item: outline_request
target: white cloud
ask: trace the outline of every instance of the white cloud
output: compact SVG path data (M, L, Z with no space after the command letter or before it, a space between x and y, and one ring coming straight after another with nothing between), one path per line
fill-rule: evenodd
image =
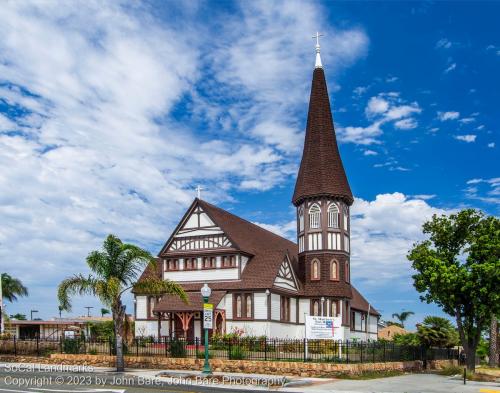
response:
M288 222L283 223L279 224L269 224L258 222L253 223L276 234L283 237L287 238L292 241L296 243L296 229L297 223L295 219Z
M401 193L377 195L375 200L369 201L357 198L352 208L351 217L351 228L352 272L355 279L360 279L366 284L379 285L390 282L395 283L399 281L401 286L408 286L412 272L409 261L405 258L415 241L424 240L421 227L424 222L431 218L433 214L441 214L448 213L448 211L436 208L428 204L423 198L406 196ZM377 266L377 276L373 275L373 267Z
M447 49L451 48L452 44L453 43L446 38L441 38L436 44L436 48L439 49Z
M441 121L454 120L458 119L460 115L460 113L456 111L447 111L445 112L437 112L438 119Z
M384 99L380 97L372 97L368 102L365 112L367 116L371 116L381 114L386 112L389 108L389 102Z
M420 114L422 110L416 101L408 105L401 97L399 92L388 92L379 94L369 99L365 109L365 114L367 118L372 123L367 126L351 126L339 127L338 132L339 141L353 143L363 145L380 144L378 137L383 134L382 125L392 123L396 129L412 129L418 127L418 122L413 116Z
M470 186L465 189L466 197L484 202L489 203L500 205L500 177L486 179L478 178L472 179L466 182Z
M375 156L379 154L375 151L371 150L368 149L363 152L363 155L368 156Z
M495 143L493 142L487 144L488 148L494 148L495 147Z
M416 194L412 196L412 198L417 199L428 200L433 199L438 195L434 194Z
M464 124L468 124L473 122L477 120L473 117L466 117L468 118L463 118L458 120L460 123Z
M473 135L470 134L466 135L458 135L454 136L455 139L469 143L475 142L477 135Z
M85 270L85 254L99 246L105 234L110 232L156 252L185 208L194 197L194 186L200 183L205 186L204 199L218 200L231 199L233 189L267 189L281 183L296 171L296 157L301 138L297 119L305 117L314 53L312 45L304 31L314 31L323 11L316 6L288 2L269 6L264 2L241 3L241 12L225 16L220 40L215 40L199 22L194 32L192 20L160 20L139 3L123 6L117 2L49 3L9 2L3 5L0 17L0 72L2 80L0 95L9 106L21 107L28 114L10 118L0 116L0 165L10 171L0 171L0 260L8 260L10 273L22 279L31 289L32 298L18 303L27 308L34 298L46 317L57 310L54 286L64 277ZM324 43L324 64L331 73L354 62L367 52L368 38L361 29L327 30L329 40ZM191 98L182 114L188 117L180 122L172 113L185 96ZM194 123L205 121L210 125L199 135L192 130L189 115ZM3 133L13 128L15 133Z
M405 130L409 129L413 129L417 127L418 124L415 119L411 118L407 118L395 122L395 124L394 124L396 128Z
M391 76L393 77L387 77L386 80L387 83L391 83L397 81L399 78L395 76Z
M456 69L457 65L456 63L453 63L449 65L444 71L445 75L446 74Z
M353 93L357 96L363 95L363 94L367 92L368 88L368 86L357 86L353 91Z

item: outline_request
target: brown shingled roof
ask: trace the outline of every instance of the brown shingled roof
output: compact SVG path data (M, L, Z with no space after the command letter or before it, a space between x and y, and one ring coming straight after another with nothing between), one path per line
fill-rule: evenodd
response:
M295 205L299 204L302 199L314 196L330 196L344 199L348 204L352 204L353 197L341 159L337 144L327 88L324 72L322 68L315 68L313 75L304 147L303 154L292 200Z
M351 308L358 309L356 310L368 311L369 308L370 310L370 314L376 315L380 316L380 314L372 305L371 307L369 303L354 286L351 285L352 293Z
M200 292L196 291L197 292L187 292L189 303L184 303L177 295L164 295L159 303L154 307L153 312L170 312L175 311L179 312L186 311L202 311L204 302ZM227 292L224 291L213 291L208 301L216 307L220 302Z

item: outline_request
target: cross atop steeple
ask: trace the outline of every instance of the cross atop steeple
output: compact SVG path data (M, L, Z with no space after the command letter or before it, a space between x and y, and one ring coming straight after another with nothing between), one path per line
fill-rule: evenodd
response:
M316 32L316 34L311 38L316 38L316 47L315 45L316 51L316 57L315 68L322 68L322 64L320 54L320 50L319 37L323 37L325 35L318 32Z
M201 191L205 189L203 188L199 185L196 188L197 194L197 198L200 199L201 199Z

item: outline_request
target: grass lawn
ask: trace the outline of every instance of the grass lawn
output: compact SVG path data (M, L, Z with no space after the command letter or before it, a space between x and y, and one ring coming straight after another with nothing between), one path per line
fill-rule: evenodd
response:
M392 377L404 375L406 374L405 372L396 370L388 370L384 371L369 371L359 374L341 374L335 377L339 379L360 380L368 380L372 379Z

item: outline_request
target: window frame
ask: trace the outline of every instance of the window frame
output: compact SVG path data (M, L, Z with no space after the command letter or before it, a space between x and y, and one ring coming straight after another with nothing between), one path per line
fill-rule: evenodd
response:
M202 257L202 270L207 270L216 269L217 267L217 260L215 256L206 256ZM205 264L205 262L208 260L210 262L208 268Z
M311 272L310 271L311 281L317 281L321 280L321 263L318 258L314 258L311 262L311 268L310 266ZM314 267L316 264L317 266L317 277L315 276Z
M340 221L341 219L340 210L338 206L335 202L333 202L328 206L327 210L328 222L328 228L335 229L340 229ZM335 220L331 220L331 219L335 213L336 216L336 226L332 225L335 221ZM336 211L332 211L332 207L336 209Z
M222 256L221 257L221 268L235 268L237 267L236 260L236 255L224 255ZM229 260L229 265L225 265L225 261L228 260Z
M345 261L344 266L344 278L345 282L350 283L350 272L349 261Z
M180 262L178 258L167 258L166 260L165 271L178 271L179 269ZM170 268L170 262L173 262L174 267L172 268Z
M291 322L291 298L287 296L281 295L280 298L280 321L283 322Z
M254 303L254 296L253 292L238 292L233 294L233 319L238 320L253 320L255 315L254 308L255 308ZM241 316L238 316L238 308L237 301L239 297L241 300ZM250 316L248 316L248 299L250 299Z
M195 258L191 257L192 258L185 258L184 261L184 270L188 271L197 270L198 268L198 258L194 257ZM192 266L188 267L187 261L190 261L191 265Z
M304 208L302 205L298 208L299 228L299 233L303 232L305 228L305 219L304 212Z
M320 229L321 227L321 208L319 204L318 203L314 203L309 207L308 211L309 217L309 229ZM312 219L313 215L316 216L317 214L317 219ZM316 211L312 212L311 212L314 208L315 210ZM312 225L314 222L315 226Z
M340 311L339 309L340 305L339 304L339 300L335 299L330 299L330 306L328 312L329 316L332 317L337 317L340 315ZM335 315L332 315L333 307L334 303L336 307L335 308L336 312Z
M322 316L321 304L321 300L318 298L312 298L310 302L310 316ZM316 303L318 306L318 313L316 314L315 315L314 306Z
M340 266L338 260L334 259L333 258L330 262L329 271L330 281L339 281L339 270ZM335 270L336 274L334 278L332 274L332 268L334 264L336 266Z

